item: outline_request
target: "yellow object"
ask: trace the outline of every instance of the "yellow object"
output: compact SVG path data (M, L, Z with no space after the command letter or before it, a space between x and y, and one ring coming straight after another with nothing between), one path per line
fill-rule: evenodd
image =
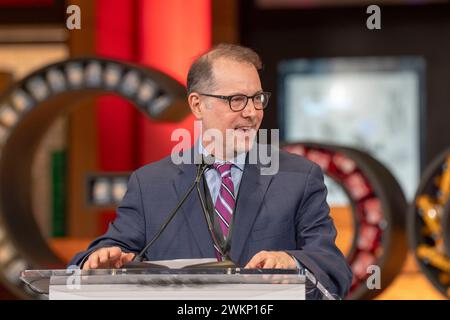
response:
M440 253L433 247L432 247L425 245L419 245L416 251L418 257L423 260L425 259L429 261L430 265L431 265L447 273L450 273L450 260L444 255Z
M450 195L450 157L448 157L445 164L445 169L443 170L442 175L439 182L439 188L441 193L439 195L438 199L441 204L445 204L447 201Z
M431 232L437 236L440 236L441 231L440 220L441 210L439 206L427 195L421 195L417 200L416 204L418 208L422 210L423 214L422 213L422 218L424 222Z

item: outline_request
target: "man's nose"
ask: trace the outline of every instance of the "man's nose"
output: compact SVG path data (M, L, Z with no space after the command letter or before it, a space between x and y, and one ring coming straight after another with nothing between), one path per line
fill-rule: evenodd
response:
M255 107L253 100L254 99L248 99L248 102L244 109L243 108L242 115L244 117L252 117L256 116L257 110Z

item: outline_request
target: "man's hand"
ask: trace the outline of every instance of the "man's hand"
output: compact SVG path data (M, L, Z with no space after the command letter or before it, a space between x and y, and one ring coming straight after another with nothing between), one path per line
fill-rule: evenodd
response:
M297 264L293 257L287 253L282 251L261 251L253 256L253 257L244 268L249 268L278 269L297 269Z
M122 267L126 263L132 261L135 255L134 253L126 253L122 252L121 248L117 247L108 247L99 249L90 254L90 255L83 265L82 270L97 269L101 269L118 268Z

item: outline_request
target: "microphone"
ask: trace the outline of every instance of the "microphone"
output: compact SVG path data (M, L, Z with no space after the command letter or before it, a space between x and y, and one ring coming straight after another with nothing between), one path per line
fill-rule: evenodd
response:
M125 264L122 268L164 268L166 267L156 264L148 263L144 262L145 257L144 256L146 251L156 242L167 227L176 215L181 207L192 192L195 186L199 184L200 180L207 168L213 164L215 160L214 156L202 157L202 163L198 167L196 177L194 181L189 188L183 197L171 213L165 222L158 231L155 235L141 251L134 257L132 261Z

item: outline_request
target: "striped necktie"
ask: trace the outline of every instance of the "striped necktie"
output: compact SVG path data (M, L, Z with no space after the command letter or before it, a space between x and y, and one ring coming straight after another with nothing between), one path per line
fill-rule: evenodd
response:
M234 191L234 187L233 182L231 178L231 163L225 163L223 164L215 163L214 166L221 178L221 184L218 196L215 203L215 214L217 215L224 238L227 239L232 218L236 203Z

